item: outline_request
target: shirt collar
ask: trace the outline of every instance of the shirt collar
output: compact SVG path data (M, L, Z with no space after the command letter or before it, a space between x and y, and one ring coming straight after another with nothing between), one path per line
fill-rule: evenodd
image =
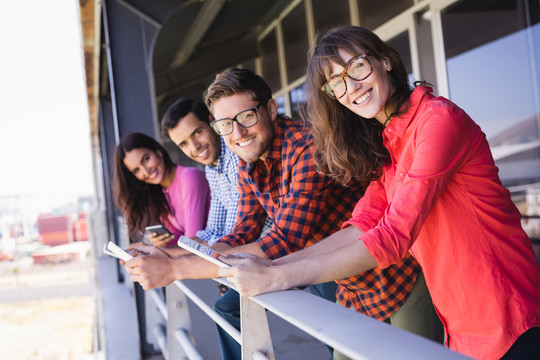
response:
M225 144L224 140L222 136L219 136L221 145L221 149L220 154L218 161L216 165L208 165L211 169L218 172L218 173L222 173L223 172L225 168L225 164L227 160L228 150L227 146Z
M434 90L428 86L419 86L414 89L409 98L408 103L408 108L406 112L402 115L394 117L387 126L384 131L386 133L393 133L398 136L402 136L411 123L424 95L431 93Z
M278 115L276 121L278 121L278 125L274 132L274 137L271 146L270 150L265 161L270 160L280 160L281 158L282 147L284 140L284 135L287 122L289 118Z
M278 125L274 132L274 137L270 149L266 158L264 161L265 165L269 163L277 160L278 162L281 158L282 146L284 141L284 137L285 129L287 122L291 119L278 115L276 121L278 121ZM248 163L246 166L248 173L251 174L255 168L255 163Z

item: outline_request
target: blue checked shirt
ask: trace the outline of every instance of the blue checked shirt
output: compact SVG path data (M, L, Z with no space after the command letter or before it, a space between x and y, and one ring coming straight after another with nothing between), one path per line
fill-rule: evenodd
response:
M222 138L220 136L221 146L221 150L218 162L215 166L210 165L205 167L205 174L209 184L211 192L211 200L206 229L197 232L196 236L212 245L216 242L223 236L231 232L236 218L238 201L239 197L238 190L237 179L238 157L227 148Z

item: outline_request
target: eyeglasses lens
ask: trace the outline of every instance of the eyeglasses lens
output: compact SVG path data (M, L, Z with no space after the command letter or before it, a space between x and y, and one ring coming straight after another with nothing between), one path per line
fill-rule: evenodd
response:
M352 80L361 81L368 77L371 73L371 67L367 61L365 61L365 56L363 56L358 58L347 66L345 73L345 75L335 77L328 82L325 87L325 91L331 96L338 98L342 97L345 93L347 89L345 80L345 76L349 76Z
M248 127L255 124L257 121L257 116L255 110L252 109L244 111L236 116L236 119L238 123L245 127Z
M219 120L213 123L212 125L215 131L220 135L227 135L233 132L233 124L235 120L240 126L245 128L250 127L256 124L258 120L257 115L255 109L250 109L240 113L236 115L234 119L229 119Z
M233 124L232 120L220 120L213 123L212 126L216 132L220 135L228 134L228 133L232 132L233 126Z

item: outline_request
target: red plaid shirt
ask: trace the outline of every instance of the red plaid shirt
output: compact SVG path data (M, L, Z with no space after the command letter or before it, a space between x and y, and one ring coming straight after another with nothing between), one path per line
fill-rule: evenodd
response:
M288 118L278 118L279 124L266 160L248 164L240 159L239 163L238 180L240 198L237 218L232 232L219 240L232 246L242 245L256 241L268 257L272 259L278 258L307 247L339 230L344 221L351 217L353 208L363 193L362 187L356 184L346 187L317 172L312 156L312 139L302 125ZM410 256L399 263L383 270L376 268L360 275L339 281L337 296L342 304L379 319L383 320L399 309L406 299L414 284L419 267L415 260ZM260 238L254 234L260 234L266 215L273 220L272 228Z

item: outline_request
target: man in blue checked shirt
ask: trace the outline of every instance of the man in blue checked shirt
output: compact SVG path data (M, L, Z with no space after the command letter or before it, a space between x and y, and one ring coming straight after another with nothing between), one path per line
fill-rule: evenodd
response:
M180 98L167 110L161 121L163 135L169 137L190 159L205 165L205 173L211 189L211 204L206 229L198 231L194 240L207 242L209 247L231 231L236 217L238 198L237 182L236 178L237 174L238 157L227 148L220 138L209 125L211 114L204 103L187 98Z

